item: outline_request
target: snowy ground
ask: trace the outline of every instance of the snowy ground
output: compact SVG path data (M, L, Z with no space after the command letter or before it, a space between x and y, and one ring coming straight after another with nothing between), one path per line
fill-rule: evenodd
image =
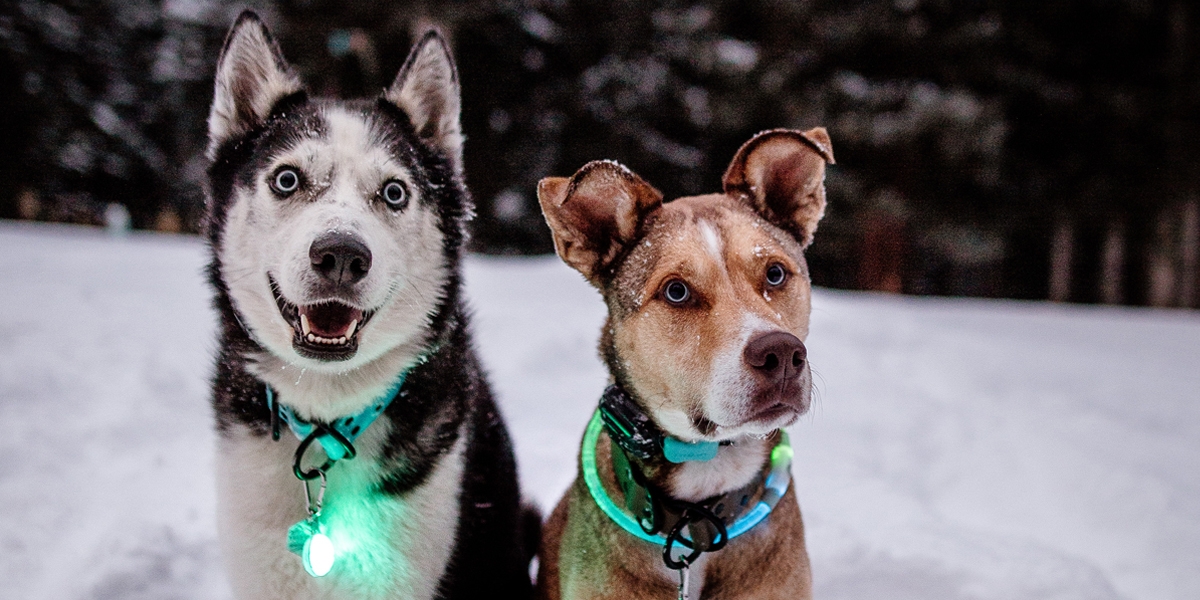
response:
M1058 306L1030 303L904 298L818 290L809 345L821 396L814 412L791 429L797 452L796 483L806 520L818 599L1200 599L1200 314ZM92 229L0 223L0 498L0 598L60 599L105 598L137 599L228 598L213 534L212 431L205 384L214 347L207 289L200 277L205 251L196 239L136 234L118 240ZM479 343L516 441L525 489L545 507L550 507L573 476L576 446L606 377L593 350L603 309L597 294L555 259L472 258L466 266Z

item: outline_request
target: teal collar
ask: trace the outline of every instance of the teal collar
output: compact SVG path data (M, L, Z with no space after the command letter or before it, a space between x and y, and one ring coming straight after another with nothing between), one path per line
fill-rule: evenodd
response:
M339 418L331 423L319 425L324 429L317 437L328 458L334 461L342 459L347 453L347 447L327 431L333 430L351 444L381 415L397 396L406 379L407 371L400 374L389 388L361 411L355 415ZM278 403L278 418L287 424L297 439L303 441L317 429L318 425L300 418L292 408L282 403ZM266 393L268 408L275 415L276 404L271 386L267 384Z
M581 451L581 464L586 486L593 500L606 516L626 532L644 541L661 546L667 546L669 536L661 532L648 533L633 516L617 505L608 494L601 482L596 463L596 447L604 422L599 409L593 416L586 430ZM780 429L780 442L772 449L770 470L765 479L763 493L754 507L744 512L732 523L726 526L726 541L749 531L766 519L790 486L793 453L787 432ZM691 537L684 537L689 543Z

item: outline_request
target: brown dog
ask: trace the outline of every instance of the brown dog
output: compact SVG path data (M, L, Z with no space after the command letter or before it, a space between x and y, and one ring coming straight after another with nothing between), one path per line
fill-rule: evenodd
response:
M824 171L834 157L826 130L773 130L758 134L738 151L723 178L724 193L681 198L664 204L658 190L616 162L592 161L570 178L544 178L537 194L561 258L600 289L609 311L599 348L614 380L585 439L579 475L546 524L540 555L539 593L543 599L668 599L682 592L681 572L692 598L811 598L811 577L799 507L790 484L790 448L772 452L786 436L780 429L794 422L810 406L811 378L803 342L808 334L811 290L804 253L825 210ZM766 518L735 537L729 536L759 503L775 506ZM675 569L694 554L690 569L670 570L662 551L669 540ZM613 507L626 514L626 526L618 525ZM608 511L602 509L603 495L612 500ZM690 552L683 539L705 552Z

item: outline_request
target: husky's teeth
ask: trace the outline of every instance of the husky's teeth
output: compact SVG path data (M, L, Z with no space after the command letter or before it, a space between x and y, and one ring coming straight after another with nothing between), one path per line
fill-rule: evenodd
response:
M304 337L308 342L317 344L328 345L345 345L352 339L346 336L341 336L337 338L328 338L316 335L309 331Z
M303 335L308 336L311 332L311 328L307 316L301 312L300 319L302 330Z
M344 337L348 339L352 338L356 330L358 323L358 319L352 320L346 333Z

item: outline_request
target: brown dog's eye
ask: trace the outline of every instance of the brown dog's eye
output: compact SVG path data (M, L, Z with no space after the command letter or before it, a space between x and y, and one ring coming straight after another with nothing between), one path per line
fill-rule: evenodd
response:
M677 279L672 279L663 287L663 297L670 303L676 305L680 305L688 301L691 295L690 290L686 283Z
M787 272L781 264L777 263L773 263L766 269L766 281L769 286L776 287L782 285L786 280L787 276Z

